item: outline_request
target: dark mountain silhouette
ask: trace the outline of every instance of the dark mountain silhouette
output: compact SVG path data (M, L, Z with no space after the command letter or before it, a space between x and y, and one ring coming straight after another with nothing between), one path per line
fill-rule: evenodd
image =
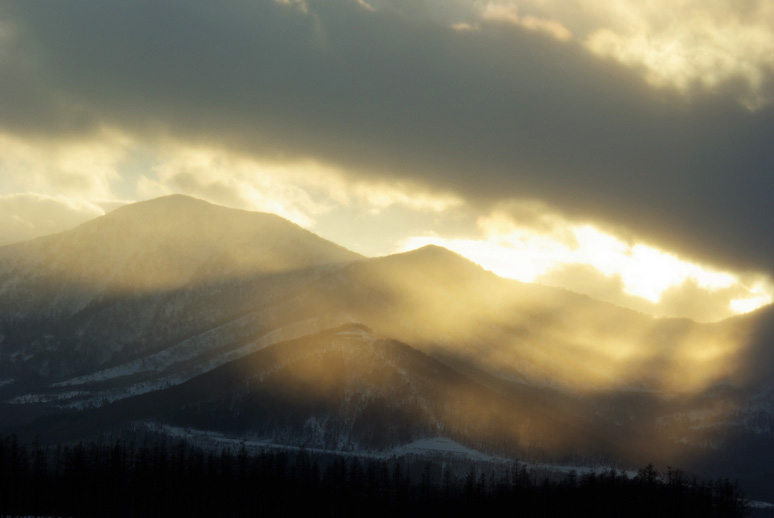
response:
M385 451L422 438L441 436L504 455L553 457L565 445L564 457L585 455L613 459L612 436L606 433L602 421L554 411L557 405L547 406L527 390L498 391L468 377L405 344L373 335L370 329L358 324L350 324L298 339L275 344L168 389L128 399L81 414L87 418L74 421L53 419L44 426L51 439L81 437L95 428L123 426L139 421L152 421L165 425L261 439L273 444L302 445L306 447L336 451Z

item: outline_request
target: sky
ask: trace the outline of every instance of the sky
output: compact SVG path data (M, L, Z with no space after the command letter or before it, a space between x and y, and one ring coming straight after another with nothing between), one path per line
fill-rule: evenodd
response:
M450 248L502 276L566 288L654 315L718 320L770 303L774 292L774 243L770 229L774 216L774 3L767 0L415 0L67 1L7 0L0 3L0 245L64 230L129 202L180 192L231 207L276 213L353 250L374 257L432 243Z

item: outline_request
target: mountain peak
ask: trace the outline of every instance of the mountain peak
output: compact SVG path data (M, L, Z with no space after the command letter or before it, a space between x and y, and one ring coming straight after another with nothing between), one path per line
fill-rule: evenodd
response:
M177 200L193 202L200 202L209 203L202 199L193 196L187 195L180 193L175 193L167 195L161 196L146 201L149 202L162 202L166 200Z
M428 244L419 248L405 252L391 255L387 257L399 258L410 261L425 262L430 262L448 265L457 265L460 267L473 267L476 269L484 270L481 266L460 254L441 246L432 244Z
M138 202L133 205L142 204L149 204L172 203L195 203L213 205L213 204L202 199L179 193L174 193Z
M0 274L13 281L14 289L5 291L0 298L11 301L25 293L29 286L46 285L39 298L30 298L30 305L39 308L55 307L58 301L49 294L60 291L75 299L65 312L78 311L103 292L155 292L187 286L222 282L358 260L361 256L273 214L227 208L184 195L172 195L124 206L70 230L23 243L8 249L0 261ZM80 285L83 296L73 296L72 284Z
M290 240L313 241L347 252L351 259L358 259L359 255L324 239L294 223L275 214L234 208L214 204L202 199L180 194L172 194L123 206L101 217L83 224L77 229L93 233L115 232L125 238L165 242L167 246L211 246L223 249L232 249L245 245L262 247L278 240L285 243Z
M434 253L438 254L443 253L451 253L457 255L459 255L446 248L439 245L429 244L413 250L409 252L421 253L425 254Z
M213 213L221 213L262 214L266 218L274 215L231 208L214 204L202 199L180 194L172 194L125 205L111 212L106 216L116 218L125 217L129 218L163 216L187 216L205 211ZM278 215L274 217L281 219Z

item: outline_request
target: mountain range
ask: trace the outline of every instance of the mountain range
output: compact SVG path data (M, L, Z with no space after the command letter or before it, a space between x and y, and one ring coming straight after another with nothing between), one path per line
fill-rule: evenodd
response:
M0 248L0 428L62 441L128 426L157 425L256 439L278 445L311 447L333 451L388 451L424 438L444 437L490 455L536 461L600 463L634 468L648 462L677 465L703 476L738 477L756 497L774 499L774 311L771 306L716 323L699 323L686 319L657 318L560 289L503 279L456 254L437 246L371 259L345 249L275 215L224 208L184 196L175 195L125 206L66 232Z

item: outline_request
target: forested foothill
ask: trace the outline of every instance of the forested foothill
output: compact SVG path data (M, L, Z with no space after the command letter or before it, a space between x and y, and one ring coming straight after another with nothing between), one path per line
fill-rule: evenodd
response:
M62 445L43 445L38 440L26 444L14 435L0 436L0 516L55 516L92 517L192 516L215 517L266 516L301 512L324 516L467 516L506 512L515 516L563 517L568 516L611 517L745 517L751 512L738 485L730 480L700 481L670 467L660 473L650 464L633 476L613 469L597 472L570 472L550 477L517 462L499 466L470 464L460 472L459 464L427 460L418 456L387 459L312 454L304 450L286 451L275 450L252 453L243 446L235 449L205 450L183 441L151 436L136 441L119 439Z

